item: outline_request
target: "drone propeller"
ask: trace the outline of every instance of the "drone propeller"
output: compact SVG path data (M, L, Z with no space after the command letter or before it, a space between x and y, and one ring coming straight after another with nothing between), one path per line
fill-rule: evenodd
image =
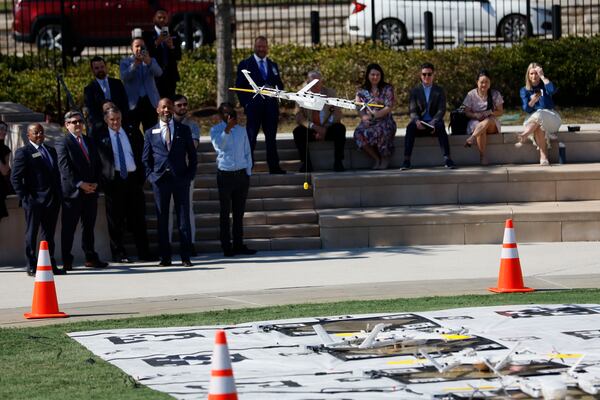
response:
M280 89L279 90L277 85L275 85L275 94L277 98L279 103L281 103L281 99L280 94L281 90Z

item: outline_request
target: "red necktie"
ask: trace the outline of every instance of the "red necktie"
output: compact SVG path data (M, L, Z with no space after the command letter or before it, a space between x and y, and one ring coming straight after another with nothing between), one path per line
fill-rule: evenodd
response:
M83 144L83 141L81 136L77 136L77 141L85 157L89 164L90 160L89 156Z

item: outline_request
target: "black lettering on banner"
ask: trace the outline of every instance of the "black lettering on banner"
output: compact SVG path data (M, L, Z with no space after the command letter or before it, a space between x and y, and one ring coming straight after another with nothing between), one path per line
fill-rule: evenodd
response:
M581 331L561 332L564 333L564 334L580 338L580 339L585 340L600 339L600 330L583 330Z
M105 339L111 341L114 345L131 344L147 342L166 342L176 340L182 340L194 338L202 338L206 336L193 332L186 332L182 333L154 334L149 333L139 334L134 334L122 336L110 336Z
M591 309L573 305L564 306L555 308L540 307L536 307L519 310L496 311L497 314L512 318L527 318L540 317L563 316L588 315L599 313Z
M440 320L473 320L474 318L470 316L442 316L440 317L434 317L435 319Z
M142 360L149 365L155 367L171 367L195 365L210 365L211 361L211 353L205 353L207 354L191 355L170 355L162 357L156 357L144 359ZM232 364L233 363L239 362L247 359L247 358L238 353L230 354Z

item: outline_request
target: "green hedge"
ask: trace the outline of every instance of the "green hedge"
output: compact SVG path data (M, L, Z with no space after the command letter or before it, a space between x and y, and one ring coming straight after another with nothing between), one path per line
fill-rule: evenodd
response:
M512 47L495 47L490 50L476 47L429 51L394 51L384 47L365 43L334 47L272 46L270 55L280 66L284 83L287 90L295 90L302 85L306 72L318 68L323 74L327 85L336 89L340 97L353 98L356 89L362 82L366 65L372 62L381 63L386 75L386 79L396 87L397 111L404 112L407 108L409 89L418 82L418 66L425 61L433 62L437 67L438 82L446 89L450 106L460 103L467 91L474 87L475 75L480 68L487 68L492 76L493 86L499 89L503 95L507 106L519 106L518 91L524 83L525 70L529 62L535 61L542 64L546 73L560 89L554 99L559 106L600 105L600 74L598 63L600 56L600 37L585 38L564 38L558 41L530 40ZM0 99L21 103L37 111L43 111L46 105L56 103L56 87L55 70L51 68L32 68L34 59L2 58L0 62L0 81L7 83L0 88ZM193 108L215 104L216 98L216 85L215 48L205 47L185 56L179 65L182 79L177 89L187 95ZM84 59L70 66L64 80L78 102L82 103L83 88L91 79L88 61ZM110 75L118 76L118 57L110 57L109 62ZM234 52L234 64L250 55L248 50Z

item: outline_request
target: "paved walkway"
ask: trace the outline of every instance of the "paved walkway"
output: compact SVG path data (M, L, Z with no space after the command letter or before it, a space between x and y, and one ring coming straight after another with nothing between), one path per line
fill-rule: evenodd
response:
M260 253L253 257L224 258L217 254L196 257L193 269L177 266L162 268L146 264L116 265L102 271L79 268L65 276L55 277L61 311L67 312L72 318L47 320L25 320L22 315L30 307L34 281L20 268L8 266L0 267L0 327L15 326L32 326L95 319L122 318L126 317L312 302L467 294L487 294L486 288L496 284L501 245L451 245L447 246L420 246L374 249L290 251ZM600 244L595 242L519 244L520 257L526 285L542 290L600 287Z

